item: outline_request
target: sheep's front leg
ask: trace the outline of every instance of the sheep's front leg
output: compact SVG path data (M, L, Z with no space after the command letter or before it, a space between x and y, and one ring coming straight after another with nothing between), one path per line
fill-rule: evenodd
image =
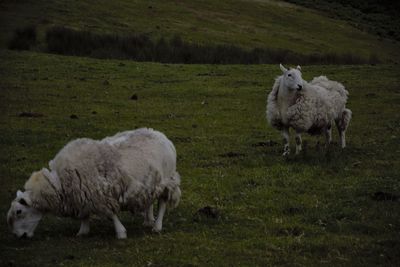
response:
M296 154L299 154L302 149L302 143L301 134L300 132L296 132L296 138L295 136L296 146Z
M283 156L288 156L290 153L290 141L289 132L289 128L285 128L282 130L282 134L284 143L284 151Z
M120 221L116 215L114 214L112 217L112 218L114 225L116 233L116 237L119 239L126 239L127 237L127 232L125 228Z
M89 232L90 231L89 218L86 218L82 220L81 223L80 229L78 233L77 232L77 236L80 236L87 235Z
M145 212L145 216L144 225L146 226L150 226L150 227L154 226L154 220L155 222L153 211L153 204L151 204Z
M162 229L162 223L164 214L165 214L167 202L162 198L159 199L158 215L154 226L153 229L154 232L160 232Z

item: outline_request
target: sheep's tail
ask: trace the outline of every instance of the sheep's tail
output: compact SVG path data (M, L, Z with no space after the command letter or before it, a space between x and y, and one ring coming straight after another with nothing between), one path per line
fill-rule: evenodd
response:
M174 187L168 189L168 203L169 207L173 208L177 207L180 201L181 196L180 183L180 176L178 172L175 172L174 177L173 175L172 179L174 182Z
M343 110L342 115L338 122L338 127L341 131L345 131L348 127L350 123L352 116L352 112L351 110L346 108L346 109Z

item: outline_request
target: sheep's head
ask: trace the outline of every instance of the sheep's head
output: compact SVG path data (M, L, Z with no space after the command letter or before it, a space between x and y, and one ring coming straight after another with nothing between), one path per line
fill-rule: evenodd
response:
M42 213L36 209L31 206L31 200L27 192L22 192L18 190L16 197L12 202L9 210L7 216L7 222L10 229L17 237L31 237L34 235L34 231L42 217Z
M303 81L301 71L301 67L297 65L297 68L293 68L287 69L281 64L280 65L280 69L282 70L283 74L283 79L284 86L290 90L302 90L303 86Z

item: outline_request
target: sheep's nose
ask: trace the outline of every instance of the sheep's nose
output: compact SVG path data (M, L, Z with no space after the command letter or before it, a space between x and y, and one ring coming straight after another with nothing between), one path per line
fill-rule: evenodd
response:
M26 232L21 236L19 237L23 239L27 238L27 233Z
M300 91L302 89L302 85L296 85L299 87L296 89Z

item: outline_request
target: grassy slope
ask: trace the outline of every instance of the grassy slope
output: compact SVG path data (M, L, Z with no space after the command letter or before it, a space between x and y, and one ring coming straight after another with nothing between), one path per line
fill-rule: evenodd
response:
M348 148L342 152L335 146L327 153L314 150L315 139L306 137L306 150L302 155L285 160L281 157L282 145L260 147L255 144L269 140L280 142L279 133L268 126L265 119L266 95L280 69L276 66L249 66L169 65L73 58L24 52L20 53L0 51L0 152L0 214L5 214L17 189L21 188L31 172L44 166L68 140L84 136L100 138L125 129L147 126L163 131L175 142L178 153L178 169L182 176L183 197L180 206L166 216L164 231L160 236L142 228L142 218L123 214L122 221L128 230L128 240L115 241L111 222L94 217L92 233L87 239L73 237L80 225L77 221L46 216L39 226L33 240L17 240L9 233L4 221L0 225L0 264L51 266L60 265L83 266L164 266L231 265L236 266L309 265L394 265L400 261L400 202L374 201L370 196L379 191L400 194L399 169L400 133L398 69L388 66L309 66L302 70L306 79L322 73L343 82L351 93L349 106L355 114L348 135ZM217 206L223 216L218 220L193 221L193 213L207 205ZM23 118L17 116L22 110L45 114L40 118ZM132 94L137 94L138 101L129 100ZM79 119L70 119L71 114L77 115ZM231 157L220 156L230 152Z
M187 40L204 43L231 43L250 48L259 47L286 48L301 53L324 52L344 53L349 52L366 57L373 53L386 61L400 62L399 42L382 40L353 28L345 22L331 19L314 11L286 3L267 0L256 1L252 0L222 1L205 0L145 1L122 0L110 1L103 0L97 1L95 5L91 2L86 0L79 1L45 0L27 0L21 2L9 1L0 3L0 32L0 44L4 47L11 36L14 29L20 27L33 24L38 25L42 36L46 27L53 25L60 25L99 32L110 32L129 33L133 31L149 33L154 36L171 36L175 34L180 34Z

